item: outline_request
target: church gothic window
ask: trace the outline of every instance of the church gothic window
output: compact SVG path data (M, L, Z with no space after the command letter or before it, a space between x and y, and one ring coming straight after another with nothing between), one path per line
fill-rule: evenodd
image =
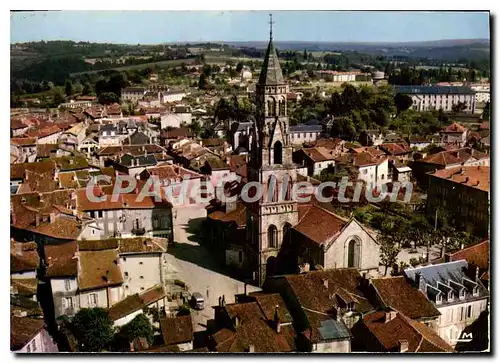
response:
M284 116L286 115L285 108L285 102L287 101L281 100L279 102L279 115Z
M291 231L292 227L290 223L285 223L283 227L283 243L292 241L291 240Z
M347 267L350 267L359 268L360 252L360 242L356 239L351 239L348 244L348 256Z
M267 191L268 192L267 197L268 201L273 202L277 202L278 200L278 188L276 176L272 175L268 178Z
M273 148L274 150L274 164L278 164L276 165L282 164L282 144L280 141L276 141Z
M292 199L291 193L293 184L292 181L291 177L287 174L285 174L282 180L281 194L283 198L283 200L287 201Z
M271 248L277 248L278 244L277 228L273 225L270 225L268 229L268 247Z
M269 98L267 102L268 108L268 116L272 117L275 116L276 116L276 102L274 98Z

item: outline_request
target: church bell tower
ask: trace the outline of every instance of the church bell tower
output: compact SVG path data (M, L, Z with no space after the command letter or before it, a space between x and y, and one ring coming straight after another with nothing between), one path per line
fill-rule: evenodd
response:
M287 114L287 98L288 86L284 80L272 36L272 15L270 15L270 38L261 72L256 88L256 106L257 112L254 126L250 158L248 165L248 182L258 182L263 192L262 196L257 202L247 204L247 237L253 257L254 275L256 282L261 286L266 276L278 273L279 267L278 255L282 245L290 236L290 229L298 223L298 209L297 202L293 200L292 191L293 185L297 179L296 168L292 160L292 148L289 132L289 120Z

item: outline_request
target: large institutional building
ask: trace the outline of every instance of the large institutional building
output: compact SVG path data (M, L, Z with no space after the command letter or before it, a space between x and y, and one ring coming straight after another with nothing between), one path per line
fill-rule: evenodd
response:
M405 94L409 96L413 102L412 109L419 111L427 111L435 109L437 110L441 109L444 111L452 111L452 106L461 102L465 103L466 107L463 112L470 113L474 113L476 105L475 91L469 87L457 86L395 86L396 93Z

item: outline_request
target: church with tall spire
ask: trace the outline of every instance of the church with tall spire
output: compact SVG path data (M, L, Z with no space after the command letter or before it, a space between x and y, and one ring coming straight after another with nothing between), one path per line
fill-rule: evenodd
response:
M254 279L261 285L265 279L266 275L277 273L277 258L282 245L290 235L292 226L298 224L298 204L292 197L292 188L297 179L296 167L292 160L292 146L289 133L289 121L287 113L287 98L288 87L283 76L274 44L272 34L272 15L270 15L270 38L261 72L256 88L256 114L250 156L248 164L248 182L256 182L263 187L263 196L257 201L247 205L247 239L254 267Z

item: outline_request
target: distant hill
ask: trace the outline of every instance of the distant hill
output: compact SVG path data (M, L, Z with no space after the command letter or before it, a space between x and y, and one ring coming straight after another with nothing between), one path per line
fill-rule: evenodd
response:
M346 42L314 42L292 41L275 41L276 47L282 50L289 50L302 51L306 49L309 51L325 51L338 52L355 51L377 55L418 57L443 60L455 60L463 58L473 60L489 58L490 50L490 39L454 39L452 40L441 40L420 42L392 43ZM255 41L253 42L221 42L235 47L251 47L259 49L267 47L267 41Z

